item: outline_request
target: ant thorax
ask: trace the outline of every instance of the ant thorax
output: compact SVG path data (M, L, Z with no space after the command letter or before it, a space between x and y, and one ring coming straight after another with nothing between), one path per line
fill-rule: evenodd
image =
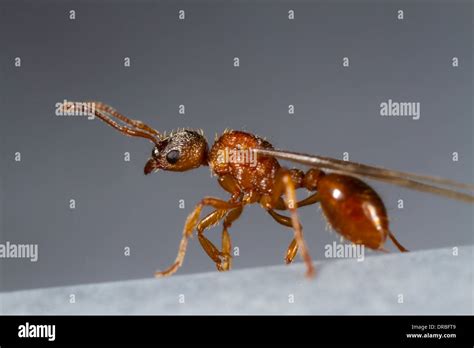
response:
M242 192L256 191L261 194L270 194L276 174L280 166L277 160L273 157L259 156L252 150L256 148L273 149L272 145L264 139L247 132L233 131L226 131L216 140L209 153L208 161L212 173L217 176L231 175L237 182Z

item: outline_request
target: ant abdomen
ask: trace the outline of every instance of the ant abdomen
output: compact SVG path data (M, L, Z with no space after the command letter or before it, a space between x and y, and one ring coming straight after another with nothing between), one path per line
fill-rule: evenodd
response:
M381 249L389 232L388 223L388 219L385 207L379 195L368 185L362 181L354 177L336 174L327 174L318 180L317 188L321 207L330 225L345 238L354 243L358 244L362 244L372 249Z

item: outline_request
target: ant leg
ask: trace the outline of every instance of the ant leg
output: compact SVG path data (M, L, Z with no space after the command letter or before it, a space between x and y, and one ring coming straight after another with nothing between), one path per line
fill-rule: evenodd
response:
M299 208L317 203L318 201L319 203L319 197L318 193L314 193L296 203L296 207Z
M222 209L226 210L238 207L242 204L237 202L238 203L228 202L217 198L211 197L206 197L201 200L195 207L193 211L189 214L186 220L183 230L182 237L178 250L177 256L175 261L169 268L164 271L159 272L155 272L155 277L159 278L161 277L168 276L173 274L182 266L186 252L188 240L192 234L199 220L200 214L204 206L210 206L216 209Z
M296 203L296 207L299 208L317 203L318 201L319 203L319 197L318 193L314 193ZM279 197L279 198L273 209L278 210L287 210L287 207L282 197Z
M288 264L292 262L297 253L298 249L298 245L294 237L287 250L285 259L285 263ZM271 209L266 211L273 217L275 221L283 225L292 228L292 223L290 218L286 216L281 215L275 212L275 211ZM319 201L319 197L317 193L315 193L296 203L297 208L317 203ZM286 207L281 208L281 201L284 205L283 199L280 197L277 205L274 209L281 210L285 210L288 208ZM301 233L303 229L301 225Z
M243 209L243 206L230 210L216 210L212 212L200 221L197 226L198 236L200 244L209 257L216 263L216 266L219 271L226 271L230 269L231 265L231 257L230 253L231 249L231 241L228 229L232 224L240 215ZM218 223L224 216L225 216L222 234L222 251L219 251L217 247L204 235L204 231Z
M229 173L218 178L218 182L219 184L223 189L231 194L233 198L236 197L240 196L241 192L237 182L234 177L232 177Z
M393 232L389 231L389 236L392 241L401 252L409 252L409 250L402 246L395 237L392 233Z
M296 206L296 193L295 186L288 171L283 169L277 175L275 182L269 208L267 205L267 209L272 207L271 205L277 202L282 193L285 193L287 207L290 212L291 219L296 241L302 257L307 267L306 276L310 277L314 276L314 267L310 255L303 237L298 217Z
M225 227L224 226L222 233L222 254L221 252L222 259L220 263L216 265L218 270L221 271L226 271L230 270L232 264L231 247L232 243L231 242L231 238L227 228Z
M293 260L296 255L298 250L298 246L297 242L295 238L293 238L293 239L288 247L287 252L285 259L285 262L286 264L290 264Z
M287 210L287 206L283 198L280 196L276 202L269 203L271 204L269 205L273 208L271 209L280 210ZM263 196L261 202L262 206L266 209L268 208L266 201L269 200L271 201L271 197L267 196Z
M222 259L220 264L216 264L219 271L226 271L230 269L232 260L231 253L231 239L228 230L231 226L233 222L239 218L243 210L243 205L252 203L252 194L246 197L248 198L242 201L242 206L238 208L231 210L227 215L224 221L222 235L222 254L221 252ZM232 199L241 199L241 192L238 183L234 177L228 174L219 177L218 182L221 187L228 192L232 194Z
M270 209L271 210L267 210L267 211L277 223L291 228L293 227L291 219L289 217L281 215L275 212L274 210ZM285 262L287 264L291 263L296 255L298 250L298 246L297 242L295 238L294 237L286 251ZM301 227L301 232L303 229L301 225Z
M211 259L215 262L217 267L221 261L221 257L220 259L221 254L217 248L209 239L204 236L204 231L210 228L218 223L226 214L228 210L215 210L205 217L199 222L197 226L198 236L199 241L203 249Z
M204 250L208 255L216 264L217 269L220 271L226 271L230 269L231 265L231 239L228 230L234 221L240 217L243 208L242 206L231 210L216 210L201 220L197 227L199 240ZM204 230L208 229L219 222L224 216L225 216L222 234L222 251L219 251L217 247L207 238L204 235Z
M230 211L224 220L223 226L222 237L222 252L221 254L222 258L221 262L217 267L219 271L226 271L230 269L232 264L231 247L231 238L228 229L232 226L233 222L237 220L240 216L243 210L243 205Z

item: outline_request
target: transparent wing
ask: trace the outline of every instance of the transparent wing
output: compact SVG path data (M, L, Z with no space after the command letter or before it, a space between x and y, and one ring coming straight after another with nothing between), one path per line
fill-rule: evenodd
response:
M474 203L474 185L462 183L443 178L416 174L391 170L379 167L325 157L320 156L303 154L280 150L254 149L258 155L273 156L273 157L328 170L338 173L351 175L357 177L364 177L423 192L430 193L453 199L470 203ZM469 193L457 191L459 190L471 191Z

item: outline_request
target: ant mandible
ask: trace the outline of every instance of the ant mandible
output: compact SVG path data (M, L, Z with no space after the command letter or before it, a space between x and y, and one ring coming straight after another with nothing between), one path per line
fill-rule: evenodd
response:
M161 170L180 172L204 166L208 166L222 188L232 196L226 200L213 197L204 197L187 217L175 262L166 270L154 273L156 277L170 276L182 266L186 252L188 240L196 229L201 247L213 261L219 271L229 271L232 262L230 228L239 217L246 205L257 203L278 223L294 230L294 237L286 250L285 263L291 263L299 251L306 265L306 276L314 276L314 267L304 239L296 208L319 203L329 225L344 238L355 244L360 244L373 250L386 251L383 247L388 236L401 252L408 251L397 240L389 228L389 221L386 209L379 195L360 178L366 177L420 191L427 192L474 204L474 195L453 190L448 187L474 191L474 185L460 183L447 179L401 172L332 158L275 150L269 142L258 136L243 131L225 130L210 148L202 131L184 129L168 134L162 134L140 121L127 118L108 105L97 102L65 103L65 109L92 114L127 136L141 137L150 140L154 145L151 155L144 168L145 175ZM204 231L223 221L221 250L205 236ZM234 151L256 155L256 161L227 160L221 155ZM309 170L291 169L281 166L277 158L313 166ZM306 198L297 202L296 189L307 189L311 194ZM206 206L213 207L213 211L201 220L201 211ZM276 210L289 211L289 216L279 214ZM122 122L118 124L113 118ZM322 169L331 171L326 173Z

